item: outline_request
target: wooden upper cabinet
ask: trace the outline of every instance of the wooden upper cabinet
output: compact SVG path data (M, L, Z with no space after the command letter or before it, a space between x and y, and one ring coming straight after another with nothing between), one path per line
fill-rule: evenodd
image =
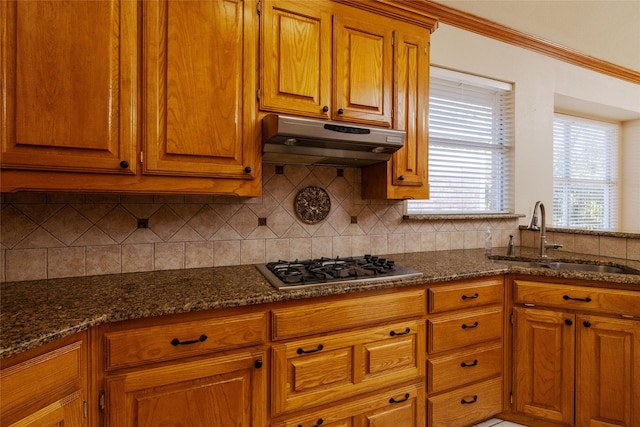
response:
M380 126L391 127L392 123L393 45L393 31L385 25L390 21L377 16L358 11L355 16L334 15L334 101L331 115L334 120L362 123Z
M394 106L393 129L405 130L406 134L404 146L394 154L391 161L370 166L363 169L362 197L366 199L427 199L429 194L427 170L428 154L428 115L429 93L429 31L419 27L406 26L395 31L394 58Z
M104 1L94 2L28 0L0 2L0 19L3 28L1 65L2 93L4 100L1 107L2 120L1 139L2 168L135 174L137 78L137 3L128 1Z
M143 67L145 80L144 93L144 146L143 169L146 174L182 175L252 179L259 170L258 164L260 159L254 136L255 104L254 70L257 51L257 23L253 20L257 13L254 2L225 0L219 1L148 1L143 3Z
M285 1L264 1L262 8L261 47L261 80L260 109L320 118L329 118L331 90L331 47L332 25L331 16L326 8L310 8L301 2Z
M260 110L342 121L392 127L393 70L392 21L374 14L326 1L298 2L266 0L262 6Z

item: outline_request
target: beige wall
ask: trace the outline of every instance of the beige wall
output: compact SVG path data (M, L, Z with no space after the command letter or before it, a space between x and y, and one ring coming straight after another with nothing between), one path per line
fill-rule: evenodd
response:
M552 206L552 160L553 114L555 110L572 111L591 117L612 120L636 122L633 128L637 129L640 113L640 86L575 66L517 47L443 24L432 34L431 49L431 61L434 65L514 83L515 87L516 124L515 133L515 212L528 215L520 221L523 225L529 222L531 209L537 200L542 200L550 213ZM636 199L640 182L640 138L630 131L623 133L622 156L625 160L623 174L622 201ZM621 222L627 229L640 232L640 209L629 208L624 210L625 217Z

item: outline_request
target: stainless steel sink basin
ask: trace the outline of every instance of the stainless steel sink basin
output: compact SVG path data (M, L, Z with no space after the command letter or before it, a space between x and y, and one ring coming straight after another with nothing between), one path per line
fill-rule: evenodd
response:
M640 270L622 265L610 264L603 264L591 262L580 262L560 261L548 260L550 261L518 259L498 258L489 258L492 262L504 264L517 267L530 268L538 268L558 270L564 270L590 272L624 274L633 274L640 275Z

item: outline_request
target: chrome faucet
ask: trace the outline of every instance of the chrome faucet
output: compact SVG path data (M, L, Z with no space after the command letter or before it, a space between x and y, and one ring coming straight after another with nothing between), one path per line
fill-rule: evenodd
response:
M547 256L546 250L550 248L553 249L557 249L562 247L562 244L552 243L547 243L546 236L546 214L544 205L541 201L537 201L533 210L530 224L528 228L530 230L540 230L540 241L539 256L544 258L548 257ZM539 208L541 219L541 224L538 228L538 219L537 212Z

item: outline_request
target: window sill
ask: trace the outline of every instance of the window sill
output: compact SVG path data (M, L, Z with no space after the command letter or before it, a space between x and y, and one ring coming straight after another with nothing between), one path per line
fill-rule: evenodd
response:
M527 215L521 214L512 214L506 213L508 214L419 214L403 215L403 219L408 220L483 220L506 219L516 219L525 217Z

